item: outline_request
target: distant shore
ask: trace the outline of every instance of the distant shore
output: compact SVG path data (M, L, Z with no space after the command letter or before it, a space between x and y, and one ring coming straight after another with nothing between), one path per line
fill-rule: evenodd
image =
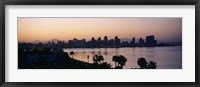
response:
M104 49L108 48L149 48L162 47L181 47L181 45L179 46L160 46L148 47L107 47ZM103 47L99 48L61 48L64 49L103 49L105 48Z

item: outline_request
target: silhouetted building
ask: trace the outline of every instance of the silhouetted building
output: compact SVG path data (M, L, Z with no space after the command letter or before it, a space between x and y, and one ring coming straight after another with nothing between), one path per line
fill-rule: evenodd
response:
M115 47L119 47L120 46L120 42L121 42L119 38L117 37L119 36L115 36L115 42L114 40L115 44Z
M73 38L73 41L77 42L75 41L79 40L77 38Z
M101 47L101 37L98 37L97 43L98 47Z
M48 42L48 46L50 47L51 46L51 42L49 40Z
M146 36L146 43L143 38L139 38L139 42L137 44L134 36L131 41L125 40L121 41L116 35L114 39L108 39L108 37L106 36L104 36L104 40L101 39L101 37L98 37L98 39L95 39L93 36L90 41L86 41L86 39L77 40L79 39L73 38L72 40L64 41L66 42L58 40L56 41L51 40L45 43L46 42L40 42L40 41L32 43L28 43L22 42L24 43L19 43L19 48L33 49L37 49L40 50L44 48L100 48L104 47L105 48L122 47L145 47L162 46L181 46L182 44L182 42L181 41L177 42L170 42L166 43L162 42L157 43L157 39L156 41L154 35L148 35L150 36Z
M131 42L131 46L134 47L135 45L135 37L133 37Z
M112 47L114 46L114 39L110 39L108 42L109 46Z
M107 47L108 43L108 37L106 36L104 36L104 42L103 42L105 47Z
M83 43L86 43L86 39L82 39Z
M145 44L144 39L140 38L139 41L139 46L144 46Z
M149 35L151 36L146 36L146 45L147 47L151 47L155 46L155 44L154 35Z
M91 46L92 48L96 47L96 41L94 37L92 37L91 40Z
M154 40L154 46L157 46L157 40Z
M128 41L122 41L121 46L124 47L128 47L129 45Z
M80 42L80 47L85 48L86 46L86 39L82 39Z

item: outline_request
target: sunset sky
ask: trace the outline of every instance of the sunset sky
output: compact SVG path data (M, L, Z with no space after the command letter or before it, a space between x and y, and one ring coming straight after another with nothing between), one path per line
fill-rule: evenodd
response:
M150 18L146 17L142 18L126 17L128 18L18 18L18 41L23 42L32 42L37 40L42 41L47 41L53 39L57 39L67 41L74 38L80 39L84 39L89 40L94 36L96 40L99 37L103 38L104 36L108 36L108 39L115 38L113 37L117 36L122 39L126 38L131 39L132 37L139 38L144 38L149 35L155 35L155 39L159 41L182 41L182 18Z

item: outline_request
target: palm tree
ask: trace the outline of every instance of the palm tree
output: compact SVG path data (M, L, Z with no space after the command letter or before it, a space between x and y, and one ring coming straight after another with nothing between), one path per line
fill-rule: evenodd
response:
M72 51L71 50L70 54L72 57L73 59L73 55L76 53Z
M87 55L87 60L89 64L89 55Z
M104 59L102 55L100 55L99 54L98 59L99 62L104 61Z
M97 63L98 59L98 55L94 55L93 58L94 63Z
M113 55L112 61L116 62L115 63L115 67L118 68L123 68L123 67L127 61L127 60L124 56L120 55L115 55L114 57Z
M148 69L156 69L157 65L156 62L152 61L150 61L148 65Z
M147 69L147 64L148 64L145 58L141 57L142 58L139 58L137 62L141 69Z
M126 64L127 60L124 56L120 55L119 58L119 64L122 69L125 64Z
M116 65L118 56L114 55L116 56L113 56L112 61L115 62L115 68L117 64Z
M94 57L93 55L93 59L94 63L98 63L96 64L101 63L101 61L105 61L104 60L103 56L99 55L95 55Z

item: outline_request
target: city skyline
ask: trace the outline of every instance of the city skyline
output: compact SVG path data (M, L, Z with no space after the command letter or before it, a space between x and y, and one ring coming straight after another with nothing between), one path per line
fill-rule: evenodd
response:
M20 43L37 43L41 42L42 43L55 42L56 43L60 41L67 43L71 40L75 40L73 39L80 40L84 40L88 42L89 40L90 42L92 38L95 38L93 39L98 40L100 38L103 42L104 40L104 38L107 37L108 40L116 39L114 38L117 37L120 39L120 42L131 42L133 38L135 39L135 43L139 43L140 39L142 39L146 41L147 36L151 36L153 35L148 35L143 38L139 37L138 38L136 37L124 38L120 38L119 36L115 36L111 38L106 36L103 37L101 37L95 36L97 37L92 37L88 40L87 40L84 38L79 39L75 38L72 38L68 40L53 39L43 41L37 40L29 42L19 41L17 42ZM169 42L162 40L157 40L155 36L156 41L159 43L170 43L183 42L181 41L169 41Z
M133 36L132 41L128 42L129 41L121 41L121 39L117 36L114 37L116 38L110 39L106 36L104 38L100 38L96 39L92 36L91 40L87 41L84 39L79 40L75 38L73 40L69 40L67 44L63 41L53 42L55 41L50 41L47 43L40 43L42 42L34 43L18 43L19 64L19 68L22 69L28 68L35 69L57 69L55 68L62 69L129 69L155 69L157 68L157 64L155 61L156 60L159 64L158 63L159 68L174 68L178 69L182 67L181 65L182 43L183 42L165 43L157 43L157 40L156 40L154 35L148 35L145 39L141 38L140 37L139 42L136 42L134 37ZM145 62L146 58L149 60L149 59L153 60L153 61ZM164 62L171 57L170 62ZM138 61L143 62L142 66ZM136 63L137 64L141 67L137 68ZM159 60L164 57L165 59ZM175 57L177 61L174 60ZM143 66L144 64L147 66ZM127 61L127 66L126 64ZM168 64L167 66L165 65ZM122 67L127 67L125 68Z
M106 37L105 35L104 38L98 37L96 40L93 36L91 39L91 40L86 41L86 39L78 39L74 38L66 42L66 41L57 40L57 39L45 42L38 41L34 42L27 43L25 42L19 42L19 44L24 46L25 47L34 48L38 48L34 45L38 45L39 48L46 48L50 47L55 48L55 47L62 48L112 48L129 47L150 47L173 46L181 46L182 44L182 42L161 42L161 43L156 40L154 35L147 35L145 39L141 38L139 38L138 42L134 36L131 41L123 41L117 36L115 36L115 38L108 39L107 35Z
M50 40L55 39L66 41L73 39L73 38L90 40L93 36L96 40L99 37L104 38L102 37L106 36L110 38L108 39L115 38L115 36L119 36L122 40L131 40L133 36L134 38L135 36L136 40L140 38L144 38L144 40L147 35L155 35L157 40L160 41L182 41L182 18L18 18L18 41L21 42L25 42L42 41L46 41Z

